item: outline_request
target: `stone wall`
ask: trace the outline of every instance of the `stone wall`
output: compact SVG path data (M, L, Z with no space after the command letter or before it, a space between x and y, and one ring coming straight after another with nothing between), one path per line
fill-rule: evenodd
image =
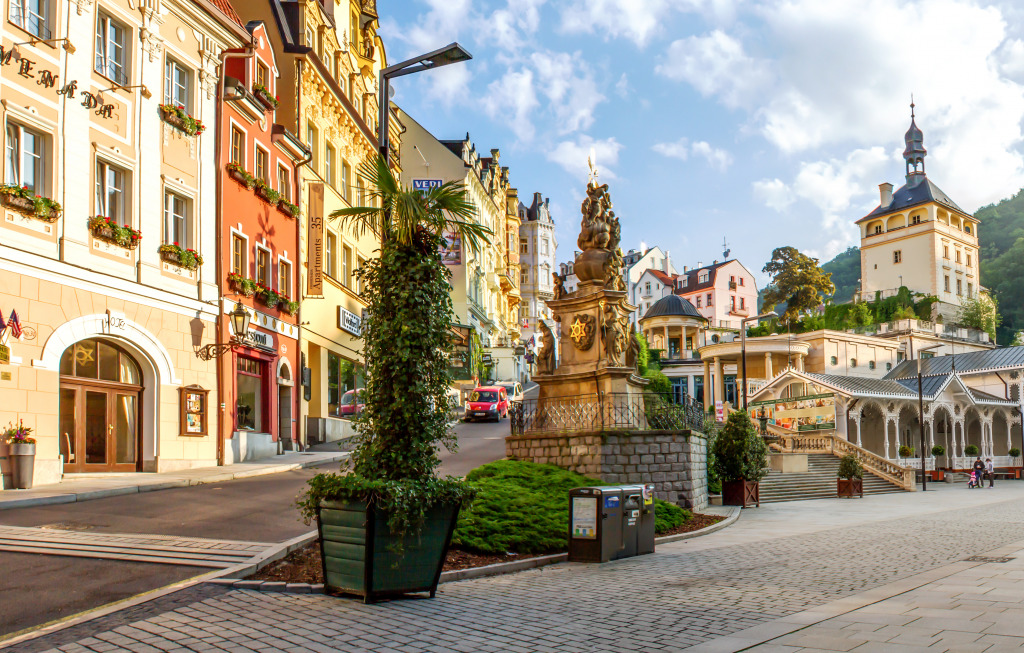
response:
M696 510L704 509L708 503L707 474L707 441L702 433L689 431L632 431L584 434L533 434L506 438L506 456L511 459L553 464L586 475L600 478L609 484L654 483L657 498Z

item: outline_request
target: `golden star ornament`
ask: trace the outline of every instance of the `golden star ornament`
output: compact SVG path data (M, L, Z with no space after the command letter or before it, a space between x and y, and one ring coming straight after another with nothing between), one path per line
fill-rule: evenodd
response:
M571 325L570 338L575 341L578 342L584 338L585 334L585 326L578 316Z

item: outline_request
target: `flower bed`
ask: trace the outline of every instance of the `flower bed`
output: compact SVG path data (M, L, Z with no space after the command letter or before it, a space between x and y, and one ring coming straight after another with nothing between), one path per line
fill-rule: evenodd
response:
M279 106L280 102L279 98L273 96L265 86L261 84L254 84L252 88L253 95L265 106L267 110L274 110Z
M169 124L190 136L202 134L206 128L203 123L186 112L183 106L179 105L165 104L161 104L159 107L162 119Z
M89 220L88 226L94 238L115 244L121 247L132 250L137 248L142 237L141 232L128 226L121 226L112 217L97 216Z
M203 257L193 249L180 247L178 243L172 243L159 246L159 252L163 260L188 270L194 270L203 264Z
M52 199L33 194L26 186L19 186L15 184L0 185L0 203L24 215L51 223L59 219L63 209L60 204Z
M258 283L254 280L241 275L232 273L228 275L228 282L238 293L244 296L251 297L256 294Z

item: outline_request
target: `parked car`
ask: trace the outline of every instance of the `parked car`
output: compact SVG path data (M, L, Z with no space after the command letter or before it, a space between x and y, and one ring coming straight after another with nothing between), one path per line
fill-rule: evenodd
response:
M473 390L466 404L466 408L463 419L468 422L483 419L497 421L508 416L509 403L506 389L499 386L480 386Z
M340 415L358 415L365 409L364 388L360 388L348 391L342 396L339 406L339 411Z
M505 388L509 402L522 401L523 399L523 392L522 385L517 382L500 382L494 385Z

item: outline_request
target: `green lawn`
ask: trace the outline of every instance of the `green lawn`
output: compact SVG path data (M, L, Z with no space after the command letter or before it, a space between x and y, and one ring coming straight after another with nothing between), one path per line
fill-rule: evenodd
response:
M522 461L503 460L484 465L470 472L466 478L479 492L471 506L461 511L452 544L461 548L482 553L541 553L567 550L568 510L568 491L576 487L608 485L604 482L553 466ZM689 511L659 499L655 499L656 532L664 532L683 523L693 517Z

